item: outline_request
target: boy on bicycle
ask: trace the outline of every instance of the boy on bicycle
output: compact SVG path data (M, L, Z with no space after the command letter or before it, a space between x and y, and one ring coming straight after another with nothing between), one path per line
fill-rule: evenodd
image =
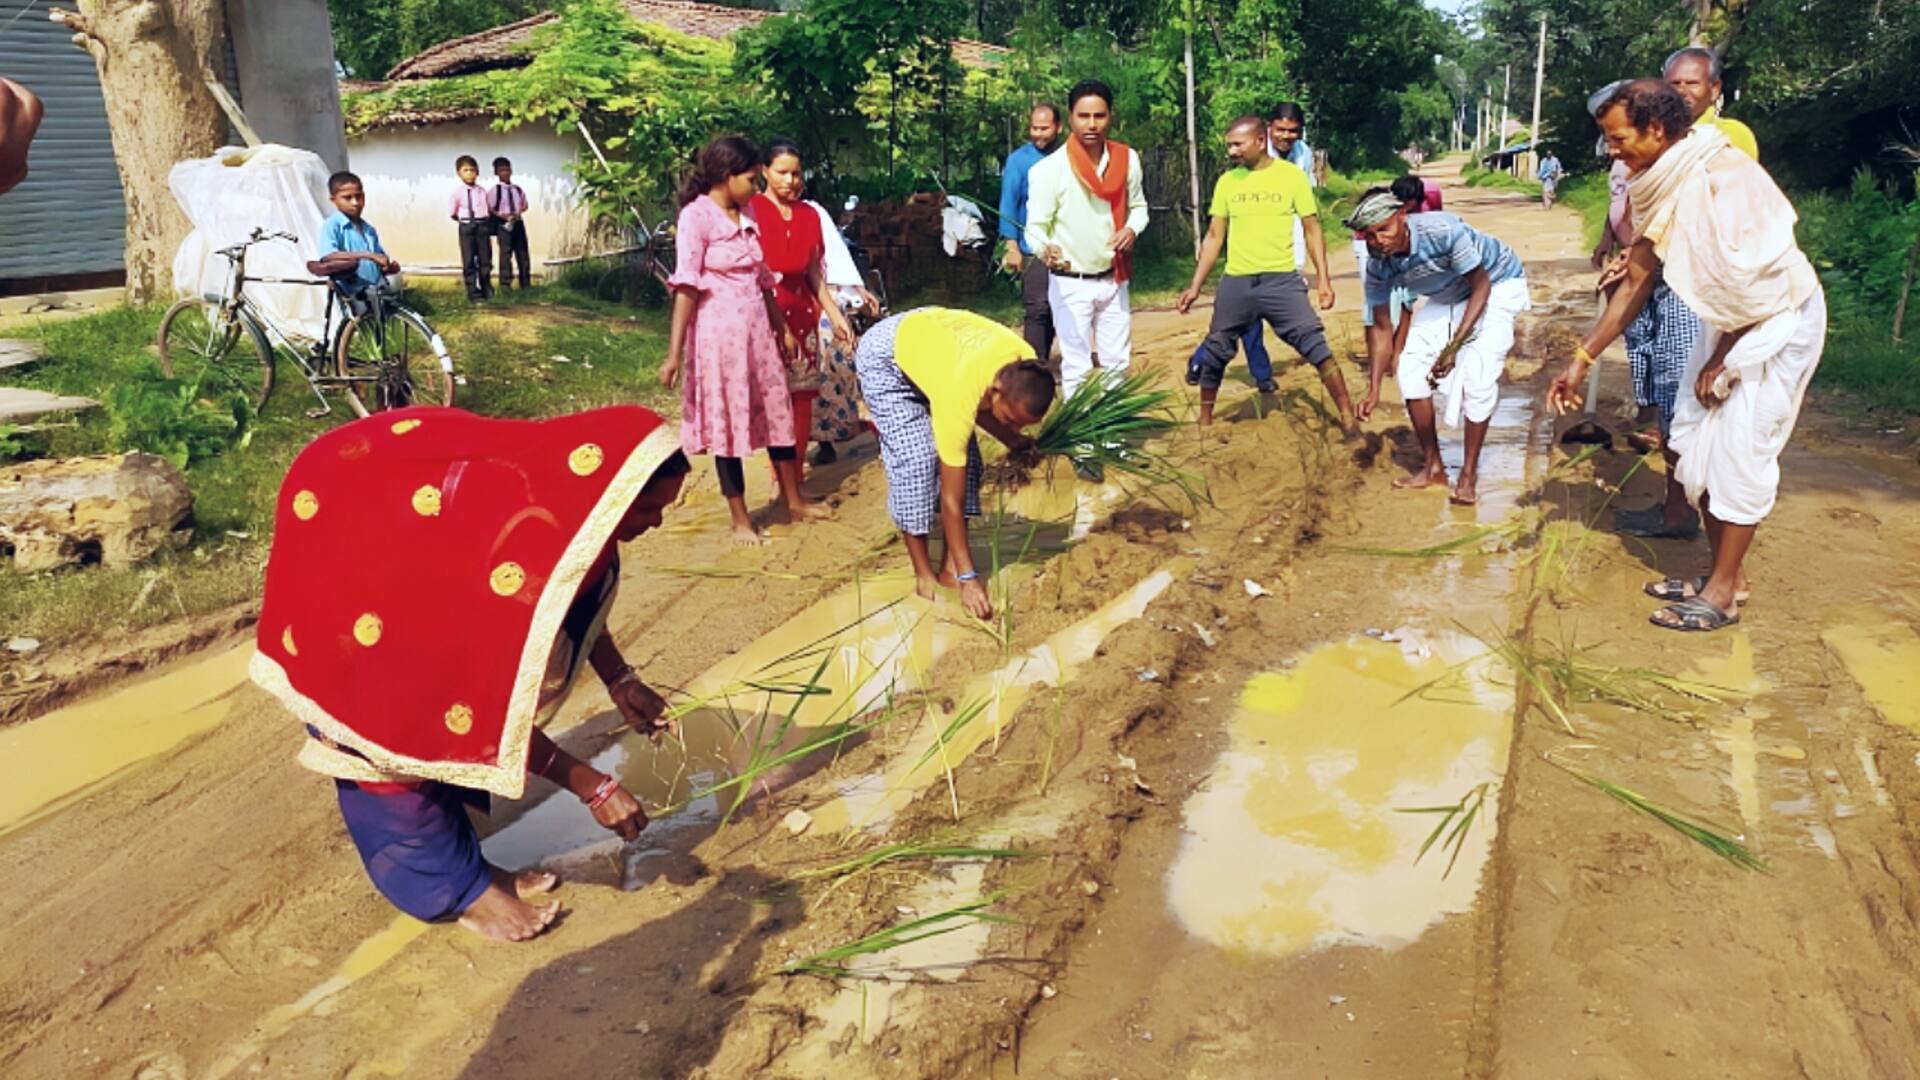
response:
M363 219L365 195L361 180L353 172L341 171L331 175L328 182L329 197L337 210L325 220L319 246L325 251L319 262L326 264L325 271L350 295L357 298L370 287L380 284L385 274L399 271L399 264L385 253L375 228Z

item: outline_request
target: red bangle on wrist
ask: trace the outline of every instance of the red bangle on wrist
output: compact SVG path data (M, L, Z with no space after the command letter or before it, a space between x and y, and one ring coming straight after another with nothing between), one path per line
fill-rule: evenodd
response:
M607 776L602 781L587 804L589 811L597 810L609 800L615 791L619 789L619 782L614 776Z

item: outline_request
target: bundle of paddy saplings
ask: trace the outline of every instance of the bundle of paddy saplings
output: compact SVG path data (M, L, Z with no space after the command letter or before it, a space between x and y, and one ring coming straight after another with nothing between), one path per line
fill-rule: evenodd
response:
M1128 374L1098 370L1049 413L1035 437L1035 451L1044 456L1065 458L1082 472L1100 480L1110 471L1142 481L1151 487L1173 484L1193 502L1208 501L1197 478L1178 467L1164 452L1147 445L1182 425L1172 408L1179 396L1173 391L1157 386L1160 377L1151 371Z

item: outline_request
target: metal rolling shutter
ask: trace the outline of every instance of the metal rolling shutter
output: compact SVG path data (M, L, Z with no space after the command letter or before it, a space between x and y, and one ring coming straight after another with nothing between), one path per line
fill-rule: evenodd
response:
M41 277L118 270L123 262L125 218L122 189L113 154L97 73L91 56L71 43L69 33L46 18L53 0L30 0L30 9L0 33L0 73L37 93L45 105L43 122L30 153L28 178L0 199L0 279ZM0 25L20 13L19 4L0 6Z

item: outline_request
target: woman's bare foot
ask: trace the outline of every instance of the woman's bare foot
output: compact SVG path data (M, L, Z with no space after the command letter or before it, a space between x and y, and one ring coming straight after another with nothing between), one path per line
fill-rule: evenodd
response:
M1452 504L1460 506L1474 506L1477 502L1477 478L1470 475L1463 475L1450 491L1449 499Z
M1391 483L1394 490L1417 490L1435 486L1445 486L1448 482L1448 477L1444 467L1434 466L1395 480Z
M536 896L552 892L561 883L558 875L550 871L528 870L513 874L496 868L493 879L504 887L510 884L518 897L523 900Z
M558 900L534 907L494 882L466 910L459 919L460 925L489 939L508 942L526 941L538 935L554 922L562 908Z
M776 504L770 508L770 516L775 522L790 523L830 520L834 517L834 512L825 505L809 501L803 501L797 505L787 502Z
M734 523L730 530L730 537L733 543L740 546L763 546L767 541L763 533L749 521L748 523Z

